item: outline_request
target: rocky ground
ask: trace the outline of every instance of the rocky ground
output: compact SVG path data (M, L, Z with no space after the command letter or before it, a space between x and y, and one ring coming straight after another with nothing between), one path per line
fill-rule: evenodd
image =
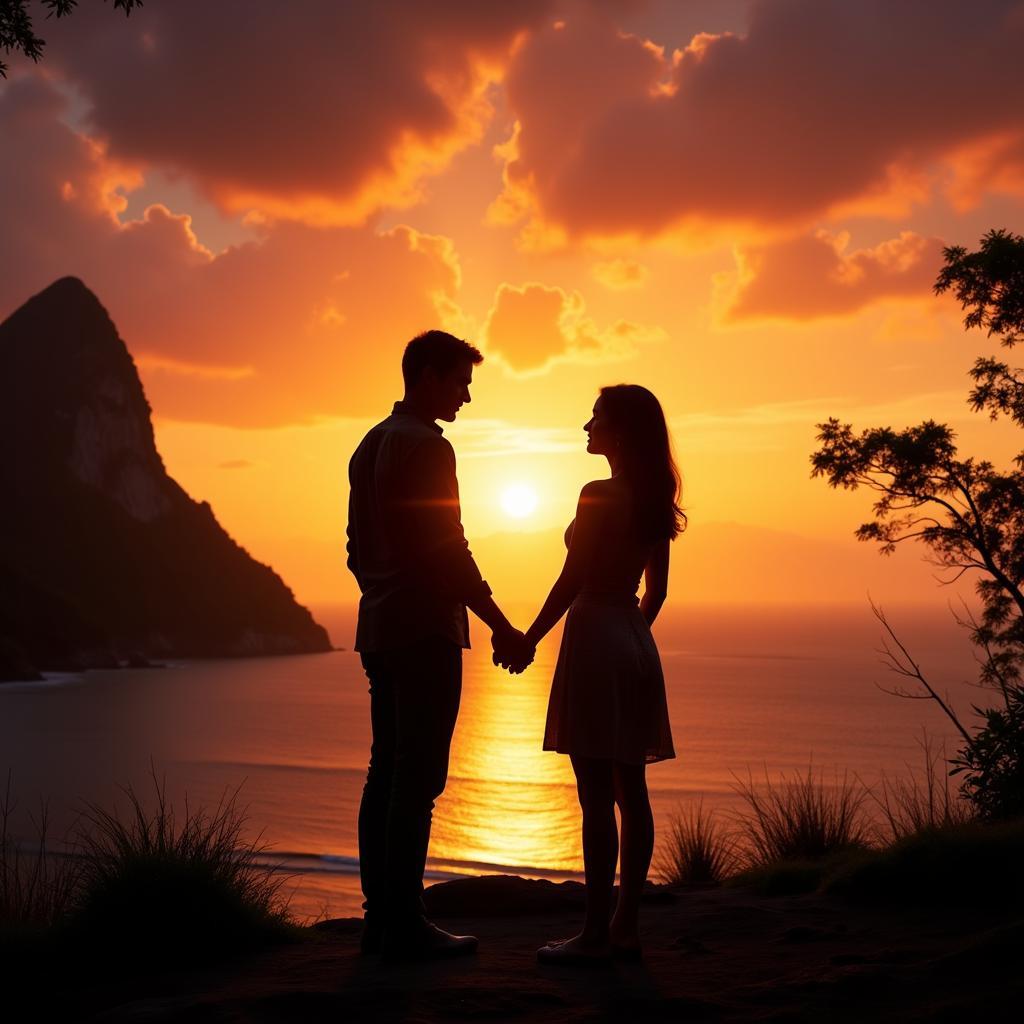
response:
M478 934L481 952L473 957L437 964L392 966L358 952L359 921L334 919L305 930L301 941L210 969L116 978L62 990L59 978L32 1006L49 1019L109 1021L270 1022L442 1022L468 1020L550 1022L584 1021L873 1022L1016 1020L1024 990L1019 964L1024 924L1009 912L923 907L898 910L851 905L817 895L765 897L743 888L652 890L644 908L644 963L585 969L542 967L535 962L535 949L549 939L572 933L582 920L582 892L578 885L493 877L446 882L427 891L430 914L450 930Z

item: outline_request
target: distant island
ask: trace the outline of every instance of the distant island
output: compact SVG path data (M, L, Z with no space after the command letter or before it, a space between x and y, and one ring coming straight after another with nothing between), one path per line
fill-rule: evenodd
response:
M134 361L100 301L80 280L66 276L33 297L0 325L0 680L36 678L41 671L112 667L169 657L202 658L325 652L331 649L329 636L271 568L255 560L223 530L208 503L195 501L168 475L155 444L150 411Z

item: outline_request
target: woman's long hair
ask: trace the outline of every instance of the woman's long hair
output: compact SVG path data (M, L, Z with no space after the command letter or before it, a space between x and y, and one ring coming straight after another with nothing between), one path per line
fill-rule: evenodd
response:
M618 442L623 474L632 492L634 520L642 538L652 542L675 538L687 526L687 518L680 504L681 478L673 457L666 420L660 403L650 391L639 385L620 384L600 389L602 412Z

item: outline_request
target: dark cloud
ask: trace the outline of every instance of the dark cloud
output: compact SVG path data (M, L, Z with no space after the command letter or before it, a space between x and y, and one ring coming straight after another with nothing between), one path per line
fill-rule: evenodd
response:
M450 241L402 226L380 234L367 228L317 228L291 223L269 227L251 241L213 255L194 236L189 218L154 204L138 219L121 224L116 215L124 202L113 189L134 176L61 120L66 101L44 80L28 77L10 82L0 93L0 212L1 318L60 275L79 275L107 307L142 370L149 397L162 416L250 426L296 422L323 415L370 415L380 410L382 392L400 393L399 363L402 346L413 334L441 323L455 305L460 269Z
M535 33L517 55L507 77L508 102L519 125L506 153L506 193L497 209L505 217L534 217L548 229L544 237L659 233L674 229L745 228L759 233L806 224L829 214L904 211L940 181L961 198L981 184L1024 191L1024 59L1024 5L1010 0L759 0L753 4L747 35L696 36L686 50L672 55L618 30L612 19L583 13Z
M105 141L113 158L185 173L226 209L255 208L323 223L356 222L382 202L400 203L413 197L422 174L441 168L455 151L478 137L489 114L485 88L499 73L518 34L537 24L550 5L548 0L521 0L514 4L421 3L417 0L376 0L372 3L307 0L301 4L178 0L145 5L128 19L111 17L101 6L77 11L74 18L48 24L46 66L74 85L86 102L89 131Z

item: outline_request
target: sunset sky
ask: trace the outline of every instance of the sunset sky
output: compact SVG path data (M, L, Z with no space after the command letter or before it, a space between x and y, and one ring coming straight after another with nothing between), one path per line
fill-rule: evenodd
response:
M850 534L869 514L870 496L835 492L808 474L816 423L834 414L864 427L934 418L954 425L966 450L1004 462L1020 448L1018 430L971 413L965 401L972 358L995 349L982 333L964 334L956 301L931 294L943 244L974 246L989 227L1024 228L1024 3L1001 0L521 0L517 3L149 0L128 18L97 2L35 27L48 43L40 65L12 56L0 97L0 318L61 275L79 275L107 308L140 368L167 468L194 497L210 501L223 525L258 558L272 564L306 603L349 602L356 591L343 563L347 461L358 439L401 395L400 352L412 334L440 325L483 349L470 404L446 432L457 448L466 530L498 597L543 598L580 486L607 466L585 453L582 427L601 384L644 383L660 397L673 430L692 530L677 543L671 601L788 600L943 600L915 551L886 564ZM513 484L536 494L536 510L517 518L501 502Z

